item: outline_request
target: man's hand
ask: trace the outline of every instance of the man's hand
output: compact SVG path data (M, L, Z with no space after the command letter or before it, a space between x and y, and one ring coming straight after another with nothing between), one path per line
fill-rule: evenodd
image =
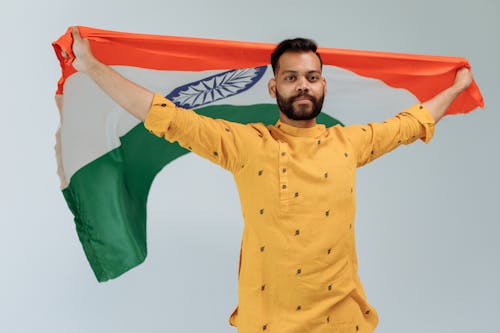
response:
M423 103L425 107L429 110L436 123L442 118L448 108L455 99L461 92L469 87L472 82L473 78L471 71L468 68L464 67L458 70L455 77L454 83L448 88L444 90L440 93L431 99Z
M91 50L89 41L81 37L77 27L72 27L72 33L73 39L72 50L75 57L72 63L73 67L80 72L87 73L92 67L98 63L97 59L93 55ZM63 50L62 54L65 59L69 58L69 55Z
M86 74L109 96L117 103L134 116L143 121L146 117L150 107L154 95L152 92L142 87L127 79L110 67L98 61L92 53L89 41L81 37L77 28L73 26L72 31L73 41L72 50L75 57L72 64L75 69ZM64 51L62 54L64 58L68 59L69 55Z
M473 78L471 71L468 68L464 67L460 69L457 72L453 86L457 91L459 93L468 88L472 82Z

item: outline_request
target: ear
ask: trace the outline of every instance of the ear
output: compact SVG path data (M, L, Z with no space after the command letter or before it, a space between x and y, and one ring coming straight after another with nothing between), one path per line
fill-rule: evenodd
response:
M276 98L276 82L274 78L273 78L269 80L268 85L268 91L271 97Z
M324 88L323 87L324 91L325 96L327 93L327 82L325 77L322 77L323 84Z

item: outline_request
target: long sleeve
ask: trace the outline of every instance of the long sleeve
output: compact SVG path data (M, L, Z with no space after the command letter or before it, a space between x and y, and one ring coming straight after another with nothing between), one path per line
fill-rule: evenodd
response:
M422 104L417 104L405 110L394 117L388 119L381 123L371 123L367 125L358 125L348 126L344 128L344 134L350 142L357 159L357 166L360 167L389 152L402 144L409 144L419 139L428 143L433 136L435 123L428 110Z
M183 147L213 162L234 173L245 164L247 157L247 142L244 141L253 136L251 130L244 125L219 119L215 119L199 115L193 111L176 107L173 103L159 94L155 94L151 107L145 120L144 125L150 132L157 136L165 138L168 142L177 142Z

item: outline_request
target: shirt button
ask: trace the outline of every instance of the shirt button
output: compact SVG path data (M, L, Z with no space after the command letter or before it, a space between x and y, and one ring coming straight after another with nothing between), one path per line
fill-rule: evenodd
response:
M287 153L283 152L282 151L281 156L285 156L286 154Z
M165 107L168 105L165 103L163 103L162 102L161 107Z

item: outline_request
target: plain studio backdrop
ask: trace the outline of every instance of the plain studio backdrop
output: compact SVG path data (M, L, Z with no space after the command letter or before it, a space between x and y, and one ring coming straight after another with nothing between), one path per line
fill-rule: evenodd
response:
M500 100L498 86L500 50L500 0L459 1L447 0L393 1L221 1L152 1L13 1L2 0L0 7L2 132L0 235L0 332L236 332L226 321L237 302L237 273L242 220L236 189L229 173L208 163L208 171L200 172L189 162L199 158L191 154L170 165L154 182L149 198L148 223L149 256L144 264L115 280L101 284L96 281L77 238L72 217L59 189L53 146L59 119L53 97L60 71L50 44L72 25L82 25L118 31L276 43L285 38L303 36L315 39L321 46L330 47L467 57L486 101L486 108L466 115L447 117L437 125L435 138L427 145L420 142L404 147L358 170L356 227L360 273L369 301L380 313L378 332L500 332L498 310L500 306L499 211L500 164L499 149ZM193 168L191 179L178 179L177 173L186 168Z

